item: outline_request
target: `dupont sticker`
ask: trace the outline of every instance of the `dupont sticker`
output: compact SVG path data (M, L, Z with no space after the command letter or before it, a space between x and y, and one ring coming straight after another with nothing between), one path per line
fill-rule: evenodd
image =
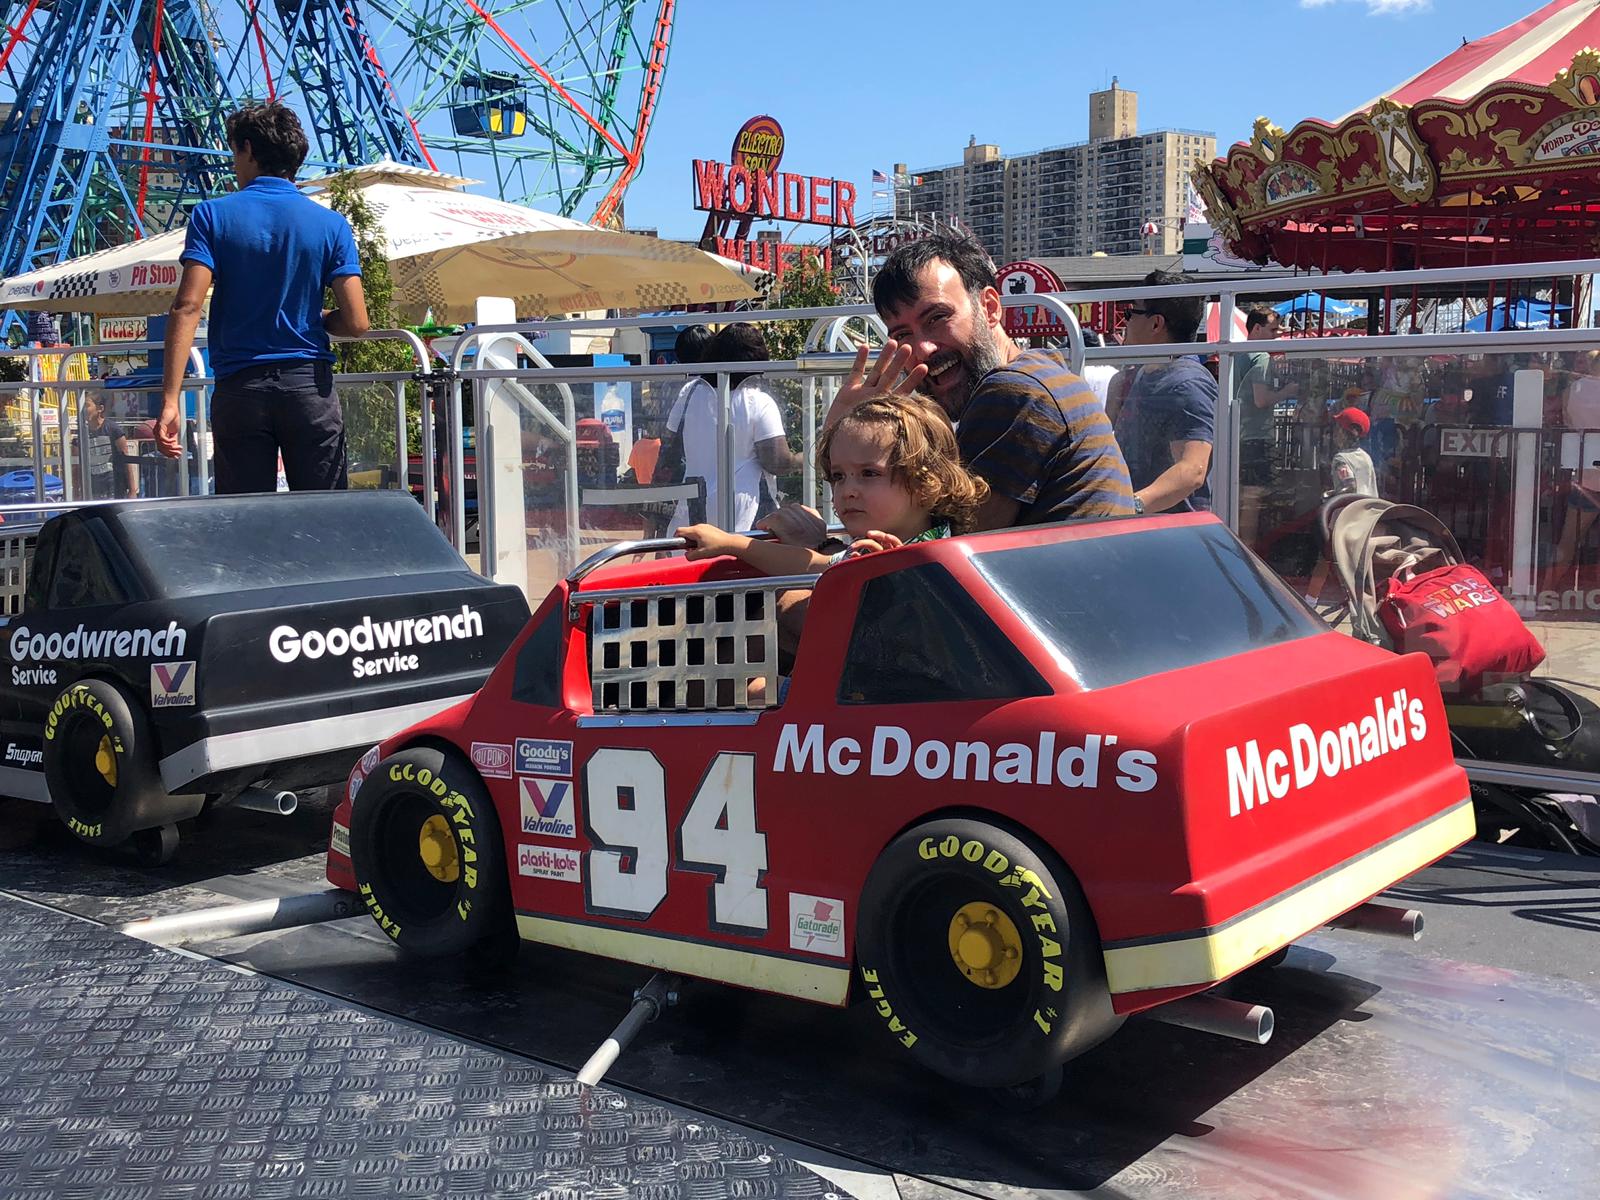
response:
M572 741L518 738L515 743L515 772L520 775L537 775L570 778L572 774Z
M472 742L471 747L470 759L483 776L508 779L512 777L512 765L513 757L512 748L509 744Z
M581 882L581 853L569 848L529 844L518 844L518 870L520 875L574 883Z
M843 931L844 903L840 900L790 892L790 945L792 949L843 958L845 954Z
M348 858L350 854L350 829L345 825L335 822L332 826L331 847L332 851Z
M521 811L521 831L525 834L534 834L569 839L575 837L575 825L572 781L523 777L518 779Z
M349 777L347 785L347 797L353 800L367 777L376 766L379 760L379 745L374 745L362 757L353 768Z
M158 708L195 705L196 700L196 663L192 661L153 663L150 669L150 684L152 708Z

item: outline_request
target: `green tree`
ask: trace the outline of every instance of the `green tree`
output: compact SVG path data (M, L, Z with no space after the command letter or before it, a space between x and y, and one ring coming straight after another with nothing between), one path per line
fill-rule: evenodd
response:
M840 303L839 293L817 253L809 251L800 251L789 256L785 269L775 283L766 303L768 309L823 307ZM770 358L778 361L795 359L803 350L805 337L813 322L803 320L762 323Z
M400 327L381 221L350 173L340 173L330 183L327 194L332 208L346 217L352 227L362 268L362 282L371 328L390 329ZM344 384L340 390L345 419L349 458L354 468L394 463L394 383ZM408 342L387 339L336 343L336 370L343 373L412 372L418 366ZM418 385L405 383L408 452L420 451L420 402Z

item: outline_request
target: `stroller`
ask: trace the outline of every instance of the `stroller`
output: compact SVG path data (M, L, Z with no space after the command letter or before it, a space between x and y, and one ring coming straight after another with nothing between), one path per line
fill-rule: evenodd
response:
M1590 774L1600 772L1600 707L1554 682L1518 672L1444 693L1446 714L1458 758L1484 763L1524 766ZM1339 494L1326 501L1319 516L1325 552L1347 598L1347 608L1329 617L1334 626L1347 616L1352 636L1391 650L1399 649L1380 615L1382 599L1397 571L1424 571L1465 562L1453 533L1435 516L1422 508L1353 494ZM1500 841L1514 830L1518 838L1571 854L1600 855L1600 799L1583 795L1552 796L1527 786L1479 779L1471 783L1481 836Z

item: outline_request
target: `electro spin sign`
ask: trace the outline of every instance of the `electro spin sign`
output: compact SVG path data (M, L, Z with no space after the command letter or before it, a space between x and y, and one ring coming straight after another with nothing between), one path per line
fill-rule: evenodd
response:
M777 273L782 271L786 257L796 250L821 254L827 265L828 250L766 241L748 242L751 225L759 219L836 227L855 226L856 185L846 180L777 171L786 144L782 127L772 116L762 115L748 119L735 135L728 164L713 160L692 160L696 209L709 213L701 245L723 256ZM737 219L738 227L733 237L728 237L729 225Z

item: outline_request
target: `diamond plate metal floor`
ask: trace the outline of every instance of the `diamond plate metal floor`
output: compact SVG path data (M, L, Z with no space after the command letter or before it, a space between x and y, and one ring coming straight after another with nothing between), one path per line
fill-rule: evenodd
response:
M0 893L0 1195L12 1200L227 1200L234 1197L593 1197L719 1200L724 1197L840 1197L838 1187L743 1133L562 1076L509 1055L326 999L278 981L125 937L102 926Z

